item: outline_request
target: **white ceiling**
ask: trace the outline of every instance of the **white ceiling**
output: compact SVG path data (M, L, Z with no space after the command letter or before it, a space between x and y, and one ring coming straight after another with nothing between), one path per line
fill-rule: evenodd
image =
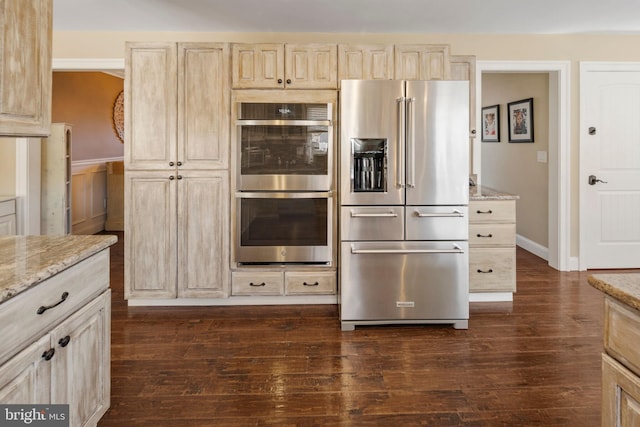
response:
M640 33L640 0L521 0L517 1L497 0L54 0L54 31L166 31L189 32L283 32L370 33L479 33L526 34L623 33Z

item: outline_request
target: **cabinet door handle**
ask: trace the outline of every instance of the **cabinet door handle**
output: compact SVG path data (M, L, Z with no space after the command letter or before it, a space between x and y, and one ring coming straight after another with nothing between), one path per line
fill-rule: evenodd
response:
M291 84L292 83L291 79L287 79L286 82L287 84Z
M483 211L479 210L476 210L477 214L492 214L492 210Z
M54 348L50 348L50 349L44 352L43 351L42 358L43 358L47 361L51 360L53 357L55 353L55 349Z
M169 166L174 166L174 162L172 160L170 163L169 161Z
M281 79L279 79L277 80L278 84L282 84L283 82L283 80Z
M250 281L249 286L254 287L262 287L266 286L266 283L264 282L260 282L262 283L257 284L253 282L251 282Z
M305 280L303 283L303 286L311 286L309 287L319 286L319 282L317 281L313 283L307 283Z
M183 178L182 175L177 175L177 179L180 180Z
M57 306L61 304L66 300L69 295L69 293L67 292L63 292L61 296L61 299L56 303L52 305L46 306L40 306L37 311L38 315L42 314L46 311Z
M69 344L70 340L70 336L68 335L63 338L61 338L58 342L58 343L61 347L65 347Z
M174 180L175 178L175 176L171 175L170 177L169 175L169 180Z
M487 270L485 270L477 269L477 272L480 273L484 273L484 274L488 273L492 273L494 271L491 268Z
M180 161L179 161L177 162L177 166L180 166L178 167L182 166L182 162Z
M479 234L475 235L479 238L492 238L492 234L485 235Z

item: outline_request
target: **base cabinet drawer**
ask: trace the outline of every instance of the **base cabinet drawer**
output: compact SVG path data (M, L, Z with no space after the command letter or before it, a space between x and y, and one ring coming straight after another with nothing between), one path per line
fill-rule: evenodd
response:
M640 378L627 369L622 365L606 354L602 354L602 426L636 426L640 425Z
M337 281L335 272L300 273L296 272L287 272L285 275L285 295L292 295L325 294L336 294L337 290Z
M283 295L283 272L232 272L232 295Z
M640 343L640 313L618 302L611 297L606 296L604 305L605 309L604 328L604 345L605 351L623 364L637 375L640 375L640 353L638 350L638 343Z
M515 292L516 286L515 252L513 248L471 248L469 251L469 287L471 292Z
M516 224L469 224L469 243L470 247L490 246L506 246L515 247L516 239Z
M475 200L470 202L469 209L469 223L494 222L515 222L516 215L515 200Z

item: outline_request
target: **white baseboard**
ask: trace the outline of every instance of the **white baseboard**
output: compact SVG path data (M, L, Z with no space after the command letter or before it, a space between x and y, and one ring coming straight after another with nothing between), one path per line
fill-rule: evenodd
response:
M513 301L513 293L509 292L472 292L469 296L469 302L508 302Z
M525 237L520 235L516 235L516 245L522 248L547 261L548 261L548 248L541 245Z

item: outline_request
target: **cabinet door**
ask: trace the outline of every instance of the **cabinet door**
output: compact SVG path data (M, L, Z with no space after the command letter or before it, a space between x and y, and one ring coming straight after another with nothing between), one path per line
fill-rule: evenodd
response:
M108 290L63 322L50 333L51 347L55 349L55 355L52 359L51 384L51 404L69 404L70 426L94 426L107 410L110 404L110 328L111 292Z
M230 118L229 63L229 44L219 43L179 43L178 48L178 150L177 161L181 163L181 167L191 169L228 169L229 122Z
M280 44L234 44L232 47L232 86L235 89L250 88L284 88L284 45Z
M127 169L168 169L172 167L169 163L177 161L177 45L173 43L133 43L126 45L125 68L125 133L124 156Z
M125 256L127 260L125 264L125 298L176 298L176 242L177 222L176 199L177 175L167 172L134 172L128 171L125 175Z
M23 404L27 403L40 404L51 403L50 392L51 360L47 361L43 357L43 353L50 349L50 336L46 335L19 353L0 367L0 403L5 404Z
M337 45L333 44L287 44L285 47L285 66L286 84L288 88L297 89L337 89Z
M640 378L634 374L621 364L607 354L602 354L602 426L620 426L627 427L636 426L640 425Z
M388 80L393 79L394 57L394 49L393 45L338 45L338 80L355 79L378 80Z
M7 236L16 234L16 218L15 214L10 214L12 215L0 216L0 236Z
M450 80L450 70L449 45L399 45L395 47L395 78L399 80Z
M51 119L51 88L52 84L51 61L52 19L52 0L30 0L10 1L0 1L0 50L3 54L0 58L0 135L45 136L49 134Z
M229 286L229 237L230 233L229 208L229 179L227 171L211 171L207 172L183 171L178 184L178 297L227 297Z

